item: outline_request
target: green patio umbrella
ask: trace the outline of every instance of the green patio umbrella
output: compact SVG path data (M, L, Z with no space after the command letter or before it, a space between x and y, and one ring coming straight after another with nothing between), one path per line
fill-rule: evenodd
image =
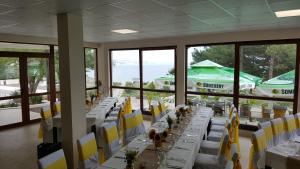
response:
M255 92L259 95L261 95L271 97L292 97L294 93L294 88L295 74L295 70L293 70L288 72L273 78L268 80L257 86Z
M190 66L192 67L188 69L188 88L191 90L198 91L201 89L210 89L225 90L230 91L228 90L233 90L234 76L234 70L231 68L225 67L209 60L205 60ZM255 76L250 75L246 73L242 72L240 76L240 89L242 90L247 89L251 89L255 88L256 83L260 83L261 79ZM168 81L174 81L174 75L166 75L155 80L156 84L160 86L168 85Z

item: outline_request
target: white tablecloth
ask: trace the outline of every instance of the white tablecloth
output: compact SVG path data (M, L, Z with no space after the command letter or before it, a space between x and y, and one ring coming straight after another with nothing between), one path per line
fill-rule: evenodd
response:
M275 169L287 169L286 163L287 161L287 157L289 156L300 155L300 137L298 137L294 139L294 141L292 140L284 142L276 146L269 148L266 152L265 159L265 163L266 165Z
M165 154L165 161L160 165L160 169L169 167L174 169L174 165L182 167L184 169L192 169L193 165L201 143L202 139L206 132L209 121L212 115L212 109L202 107L200 110L196 111L190 122L186 128L185 128L183 133L173 146L170 151ZM117 169L122 169L126 167L126 162L121 157L125 157L124 153L126 149L136 150L140 153L145 149L146 149L148 145L152 144L152 142L146 141L148 138L147 133L140 135L131 142L125 147L123 148L112 157L106 161L103 165L104 166ZM167 115L169 115L175 119L175 112L171 112L166 115L159 121L154 124L151 128L155 128L157 130L165 130L168 126L166 120Z
M97 123L102 123L105 119L105 115L107 114L117 101L117 98L113 97L108 97L106 98L94 108L87 113L86 114L87 126L87 130L90 131L91 127ZM53 117L53 127L61 128L61 114L57 114L57 115Z

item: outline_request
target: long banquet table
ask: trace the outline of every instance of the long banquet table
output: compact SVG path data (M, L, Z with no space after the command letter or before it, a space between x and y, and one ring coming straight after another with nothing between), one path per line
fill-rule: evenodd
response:
M197 154L200 147L201 142L206 133L209 122L213 114L211 108L201 107L196 110L192 113L194 114L181 135L175 142L172 148L165 153L165 162L160 164L158 168L173 168L192 169ZM165 130L168 126L166 119L169 114L175 120L175 112L170 112L163 117L157 122L150 127L147 132L137 137L131 142L127 145L105 162L101 167L105 168L124 169L126 167L126 163L124 159L126 149L138 151L140 155L149 145L153 144L151 140L150 142L147 134L149 130L153 128L157 130Z
M96 124L97 122L101 122L105 120L105 117L106 115L113 106L114 108L115 103L117 102L117 98L113 97L106 97L102 102L97 105L87 113L86 114L87 125L87 129L90 130L92 126ZM61 128L61 114L58 114L53 117L53 127Z
M263 162L264 160L265 162L265 168L267 169L271 168L280 169L289 169L293 167L295 163L300 164L300 137L296 137L296 138L286 141L268 149L266 151L265 159L260 159L258 163L259 166L261 166ZM295 168L298 167L300 166L295 166Z

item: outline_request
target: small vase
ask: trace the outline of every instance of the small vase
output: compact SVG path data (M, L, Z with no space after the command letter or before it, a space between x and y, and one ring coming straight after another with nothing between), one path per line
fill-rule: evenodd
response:
M134 165L132 164L127 164L126 167L126 169L134 169Z

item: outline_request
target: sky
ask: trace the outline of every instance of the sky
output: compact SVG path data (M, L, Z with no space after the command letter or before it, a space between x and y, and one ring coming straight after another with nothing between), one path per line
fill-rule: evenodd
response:
M171 50L149 50L143 51L143 62L144 64L153 65L174 65L174 50L170 49ZM139 51L137 50L121 50L117 51L112 51L112 59L115 64L121 64L134 65L138 65L139 61ZM195 48L201 51L201 47L190 47L188 50L188 59L189 63L192 62L192 52L193 52Z

